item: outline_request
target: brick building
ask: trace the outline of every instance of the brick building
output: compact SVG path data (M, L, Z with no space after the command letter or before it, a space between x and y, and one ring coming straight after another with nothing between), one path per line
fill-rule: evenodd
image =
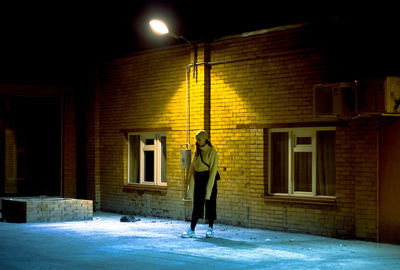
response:
M293 25L221 39L207 44L199 44L197 48L197 65L193 67L193 49L185 46L137 53L128 57L98 64L98 79L93 104L88 148L93 166L89 175L100 191L98 202L103 210L107 210L184 219L190 219L191 203L183 201L186 191L185 171L180 168L180 150L187 141L194 150L194 134L199 129L207 129L219 154L219 169L222 179L219 183L218 218L220 222L246 226L378 241L399 241L399 236L395 229L400 224L398 218L393 218L393 203L399 199L389 191L400 187L397 180L399 172L391 162L392 157L400 155L398 140L400 122L396 116L385 116L379 108L369 106L358 97L369 87L360 87L364 80L351 73L351 68L339 65L334 56L316 40L315 35L322 34L309 25ZM315 101L314 91L318 85L329 88L332 83L345 86L351 97L343 99L338 112L336 105L314 104L326 100ZM361 102L356 109L356 98ZM372 84L384 81L373 80Z
M281 27L229 37L197 45L197 58L194 66L194 49L188 46L178 46L142 52L97 64L96 88L89 93L87 106L86 153L86 198L94 201L97 208L109 211L183 219L189 219L191 215L191 202L186 201L187 170L180 167L180 152L188 143L194 151L194 133L200 129L207 129L219 155L219 170L222 180L218 182L217 214L219 222L244 226L376 241L400 242L398 206L400 202L396 192L400 190L396 160L400 154L398 108L398 78L393 76L371 77L357 71L352 64L340 61L352 55L343 46L336 50L333 46L343 44L340 40L327 44L321 41L328 35L325 30L308 24ZM63 159L71 168L64 167L63 196L75 196L77 184L73 182L76 171L76 153L66 142L74 146L74 135L64 136ZM66 119L63 126L64 132L73 131L73 120L70 127ZM73 117L74 110L64 115ZM392 98L389 89L395 89Z

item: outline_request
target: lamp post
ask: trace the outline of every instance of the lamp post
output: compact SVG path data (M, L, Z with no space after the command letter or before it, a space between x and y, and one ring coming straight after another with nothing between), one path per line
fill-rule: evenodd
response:
M174 33L169 31L168 26L162 20L154 19L149 22L149 24L153 32L158 35L167 35L176 39L181 39L183 40L191 46L192 46L194 50L193 69L193 78L195 77L196 71L197 53L197 49L196 45L181 35L178 35Z
M186 143L181 145L181 160L185 159L184 157L189 160L189 165L185 166L183 162L181 162L182 182L182 199L184 202L191 201L190 199L186 199L184 193L184 170L190 168L190 161L191 153L189 139L189 127L188 104L189 100L188 95L188 71L189 65L186 69ZM197 50L196 45L191 42L187 39L181 35L178 35L174 33L170 32L166 24L160 20L154 19L149 22L149 24L153 32L158 35L167 35L172 37L176 39L181 39L193 47L194 52L193 67L193 79L196 75L196 71L197 65L196 67L197 57ZM182 148L185 144L187 148L185 149Z

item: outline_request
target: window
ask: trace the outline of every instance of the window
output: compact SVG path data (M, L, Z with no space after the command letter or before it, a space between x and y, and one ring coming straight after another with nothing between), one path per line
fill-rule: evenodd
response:
M166 147L166 136L162 133L144 133L128 133L128 184L167 185L166 172L166 164L167 160Z
M269 179L268 194L277 194L299 196L335 196L335 132L335 128L326 127L324 128L301 128L273 129L269 130Z

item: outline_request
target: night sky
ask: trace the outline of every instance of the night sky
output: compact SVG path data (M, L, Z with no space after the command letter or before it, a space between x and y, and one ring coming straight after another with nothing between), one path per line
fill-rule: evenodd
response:
M390 49L392 53L386 52L384 56L391 56L399 44L395 37L399 34L396 9L387 5L375 6L351 6L347 3L323 1L317 5L311 2L293 1L282 1L278 3L270 1L184 1L130 1L112 1L89 4L76 3L69 1L53 1L53 3L38 3L34 1L30 4L17 3L10 6L2 5L0 9L1 39L0 62L0 83L36 83L73 84L92 73L94 62L119 57L139 51L182 43L184 41L154 35L148 27L148 21L155 17L163 19L169 24L171 30L193 41L210 41L225 36L290 24L309 22L322 26L333 19L339 19L344 26L346 36L366 40L370 47L364 49L366 53L375 52L383 48Z

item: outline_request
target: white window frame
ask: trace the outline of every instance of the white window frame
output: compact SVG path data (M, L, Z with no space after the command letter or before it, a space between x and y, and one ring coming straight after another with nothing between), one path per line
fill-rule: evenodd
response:
M162 168L161 163L162 147L161 138L166 136L166 132L130 132L127 134L128 160L128 168L127 183L130 184L158 186L167 186L167 181L162 183ZM139 174L139 183L130 180L130 174L130 141L129 136L139 136L140 140L140 148L139 153L140 157ZM154 151L154 181L145 181L145 175L144 171L145 167L145 151ZM146 139L154 139L154 145L146 145Z
M271 195L295 196L308 197L312 197L335 198L336 196L316 195L317 169L317 131L336 131L336 127L306 127L304 128L288 128L268 129L268 134L268 194ZM271 193L272 173L272 167L271 134L274 133L278 133L281 132L288 132L288 193ZM294 169L294 152L312 152L312 192L307 192L295 191L294 184L294 178L295 174ZM296 137L311 137L311 145L296 145Z

